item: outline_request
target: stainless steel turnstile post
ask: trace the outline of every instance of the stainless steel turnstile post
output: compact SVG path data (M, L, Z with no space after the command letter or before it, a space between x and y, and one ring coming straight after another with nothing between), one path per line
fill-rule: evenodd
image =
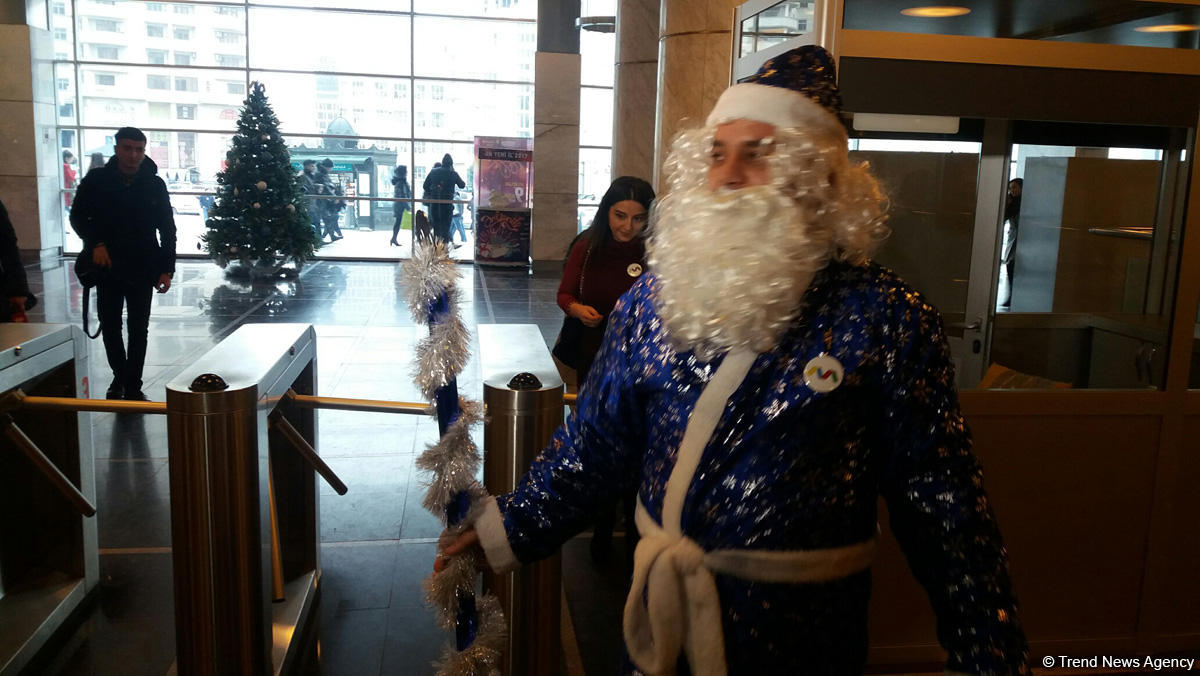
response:
M484 382L484 399L487 409L484 450L484 481L489 493L496 495L510 491L538 453L546 446L554 432L563 423L563 384L538 327L533 325L479 325L478 331ZM508 649L502 665L507 676L553 676L561 673L560 662L561 562L558 554L550 558L522 568L508 575L490 576L489 585L499 598L509 624Z
M177 673L183 676L274 674L288 671L297 660L320 580L318 478L306 457L294 450L297 435L311 447L316 447L317 425L313 409L291 405L285 394L314 395L317 383L316 334L310 325L280 324L251 324L242 326L168 384L167 395L177 656ZM277 537L279 549L275 569L282 572L284 600L276 603L272 589L272 543ZM270 498L274 495L276 528L272 528Z
M83 515L94 510L96 499L90 414L82 411L11 409L6 412L4 435L0 435L0 675L16 674L27 668L49 638L82 603L99 582L97 520ZM88 344L79 328L63 325L35 324L1 324L0 329L0 393L17 388L36 396L82 398L88 397Z

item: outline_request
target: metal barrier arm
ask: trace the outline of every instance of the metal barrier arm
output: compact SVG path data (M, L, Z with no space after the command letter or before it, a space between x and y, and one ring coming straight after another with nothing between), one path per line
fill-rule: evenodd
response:
M296 405L307 408L332 409L358 411L429 415L435 412L433 407L424 403L419 403L379 400L341 398L321 396L301 395L290 389L284 397Z
M277 428L291 444L294 448L333 489L340 495L345 495L349 489L336 474L320 457L316 451L288 421L280 415L276 414L270 417L270 425Z
M19 409L49 410L129 413L166 415L167 411L166 404L162 402L82 399L81 398L29 396L18 388L9 391L0 396L0 411Z
M0 419L0 423L4 428L4 435L13 442L71 505L77 511L85 517L93 517L96 513L96 508L70 481L57 467L17 425L10 416L4 413Z

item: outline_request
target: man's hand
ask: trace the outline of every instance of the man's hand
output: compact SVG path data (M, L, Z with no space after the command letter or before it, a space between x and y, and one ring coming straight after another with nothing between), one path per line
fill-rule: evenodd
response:
M594 307L580 303L576 303L570 306L571 314L585 325L589 327L596 327L603 321L603 315L597 312Z
M101 267L110 268L112 264L111 259L107 251L106 245L102 244L98 244L93 249L93 253L92 257L95 264Z
M154 286L158 293L166 293L171 286L172 280L172 276L168 273L162 273Z
M452 542L439 552L434 563L434 572L439 573L443 571L448 564L448 559L471 549L480 549L480 541L477 532L473 529L467 529L462 533ZM487 568L486 559L484 559L484 567Z

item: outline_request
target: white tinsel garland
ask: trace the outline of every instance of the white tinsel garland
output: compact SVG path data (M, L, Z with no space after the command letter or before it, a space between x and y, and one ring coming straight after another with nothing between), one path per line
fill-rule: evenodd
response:
M407 293L408 304L414 320L421 325L428 324L428 307L445 292L453 289L458 277L456 265L449 256L446 244L439 242L434 243L422 242L415 247L412 258L402 266L402 280ZM456 297L451 296L451 305L457 309Z
M493 676L499 674L499 664L507 637L507 631L502 610L496 597L492 595L485 595L477 601L479 631L476 640L465 650L456 653L451 645L444 648L442 658L436 665L440 674L453 674L457 676Z
M452 304L453 311L430 327L429 335L421 339L417 347L417 365L414 380L426 398L432 399L437 389L447 384L463 369L470 357L470 335L465 324L457 313L457 306Z
M418 342L415 379L425 397L436 404L437 391L453 382L470 357L470 336L459 310L461 296L455 285L459 275L444 243L421 242L399 274L405 286L412 316L419 325L430 325L429 335ZM483 404L459 397L457 401L458 412L438 442L429 445L416 462L419 469L431 472L424 506L446 523L448 506L461 500L468 513L442 536L449 539L466 529L490 497L476 478L482 459L469 430L483 418ZM476 629L474 639L462 652L448 644L437 666L439 676L497 676L508 630L498 600L490 594L474 598ZM479 561L473 552L451 557L442 572L428 577L423 584L428 602L434 607L438 624L447 630L454 630L460 620L461 600L474 597ZM431 314L431 309L444 301L444 305ZM441 411L443 424L449 413Z

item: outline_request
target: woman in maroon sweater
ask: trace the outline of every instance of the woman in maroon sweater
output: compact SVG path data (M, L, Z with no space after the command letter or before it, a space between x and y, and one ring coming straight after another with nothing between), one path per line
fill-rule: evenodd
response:
M625 176L615 179L600 202L593 223L572 242L556 300L564 312L582 322L581 337L576 345L557 345L554 353L576 363L578 387L582 389L591 365L601 345L608 316L618 300L644 272L645 251L643 233L655 194L651 186L640 178ZM598 508L590 548L594 560L606 559L610 553L616 507L615 502ZM631 482L622 492L626 529L626 556L631 570L633 552L637 542L637 532L633 525L633 507L636 501L636 482Z
M557 296L557 302L566 314L579 320L584 326L577 346L559 345L559 354L565 351L575 358L578 386L582 386L602 341L608 315L621 295L628 290L643 272L645 249L642 235L655 194L651 186L640 178L625 176L615 179L602 199L592 224L572 242Z

